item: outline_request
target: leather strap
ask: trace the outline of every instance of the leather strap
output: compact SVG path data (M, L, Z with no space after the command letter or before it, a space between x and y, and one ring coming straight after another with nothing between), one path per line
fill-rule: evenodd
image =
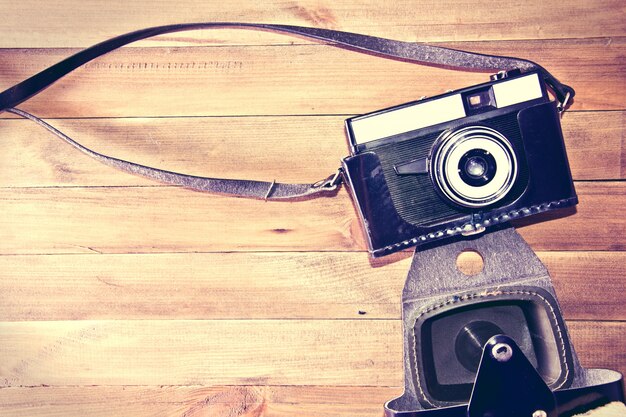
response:
M341 181L340 173L333 174L326 179L313 184L292 184L247 180L212 178L195 176L163 170L111 157L94 151L82 145L43 120L27 112L14 108L10 108L6 111L33 121L74 147L102 163L127 172L159 181L163 183L182 186L192 189L241 197L254 198L269 200L279 200L304 198L315 194L335 192Z
M7 111L36 122L76 148L105 164L166 183L188 187L194 189L244 197L271 199L283 199L300 198L334 191L341 181L340 171L315 184L289 184L258 181L199 177L162 170L110 157L90 150L35 116L14 107L44 90L61 78L87 62L132 42L167 33L210 28L237 28L275 31L330 42L336 46L389 58L424 64L464 69L500 71L518 68L523 71L538 70L556 95L561 109L565 108L575 93L572 88L561 83L545 69L532 61L515 58L480 54L417 43L399 41L353 33L324 29L285 25L222 22L208 22L170 25L148 28L125 34L102 42L77 53L61 61L0 93L0 112Z

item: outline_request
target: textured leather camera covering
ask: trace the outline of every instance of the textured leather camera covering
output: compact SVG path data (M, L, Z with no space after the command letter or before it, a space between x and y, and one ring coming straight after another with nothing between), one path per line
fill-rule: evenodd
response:
M556 295L547 270L531 249L513 228L501 228L476 237L461 239L449 244L423 250L416 250L403 292L404 365L405 373L405 393L400 397L390 401L385 405L387 416L410 415L411 411L426 409L420 402L419 387L412 370L412 331L416 318L430 307L464 295L471 291L476 294L487 294L494 289L501 292L517 291L520 286L537 288L548 293L556 299ZM571 356L572 388L576 388L613 382L620 374L604 370L587 370L581 367L573 345L564 339L564 347ZM469 276L464 274L457 269L456 263L457 255L466 250L473 250L482 255L484 262L484 269L477 274ZM554 315L561 316L558 300L554 306ZM560 330L567 337L567 327L563 324ZM410 414L397 414L407 412Z
M550 345L555 350L553 358L547 359L541 362L551 361L558 364L560 369L558 375L553 375L554 379L546 383L551 390L569 387L574 376L574 369L571 346L565 325L555 298L549 293L541 288L530 286L508 286L504 288L498 286L461 294L454 294L431 305L424 306L414 318L414 325L409 329L412 335L408 343L411 348L409 358L411 362L411 370L415 381L420 402L435 407L442 407L464 402L439 400L433 392L425 368L432 368L435 364L421 356L429 343L436 343L435 340L423 340L421 333L424 325L433 318L452 312L461 308L473 309L492 305L496 302L507 303L523 302L533 306L527 310L540 310L545 314L534 316L534 320L540 321L535 327L536 338L546 345ZM529 323L512 323L509 327L525 326ZM469 399L471 388L470 388L465 401ZM442 349L437 346L432 346L433 349ZM505 330L512 338L514 335ZM452 331L456 334L456 330L448 329ZM527 317L527 321L533 320ZM523 341L517 340L518 344Z

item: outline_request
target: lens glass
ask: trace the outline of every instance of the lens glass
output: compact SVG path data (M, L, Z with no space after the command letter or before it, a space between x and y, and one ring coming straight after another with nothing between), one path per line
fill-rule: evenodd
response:
M460 159L458 165L458 173L461 179L468 185L472 187L480 187L488 184L495 178L497 171L497 167L495 159L486 149L472 149L464 154Z
M466 174L473 178L478 178L484 175L487 168L486 161L482 158L478 157L474 157L467 160L464 165L464 170Z

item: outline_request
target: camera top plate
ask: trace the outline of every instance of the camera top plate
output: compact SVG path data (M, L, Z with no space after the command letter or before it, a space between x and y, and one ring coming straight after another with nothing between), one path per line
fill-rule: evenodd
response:
M413 137L418 130L421 137L441 129L441 127L451 122L487 113L492 117L534 104L549 101L546 86L537 70L521 74L519 71L509 71L506 75L496 80L452 91L436 96L418 100L360 115L347 119L345 123L352 155L392 143L398 143Z

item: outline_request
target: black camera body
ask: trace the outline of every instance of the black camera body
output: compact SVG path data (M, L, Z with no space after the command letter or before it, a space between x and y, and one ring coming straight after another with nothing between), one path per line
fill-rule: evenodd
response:
M496 224L550 210L574 205L578 202L573 184L563 140L557 107L547 94L546 85L539 73L514 71L496 74L490 82L351 118L346 121L351 155L343 160L344 175L363 224L370 251L375 258L409 247L460 234L470 234Z

